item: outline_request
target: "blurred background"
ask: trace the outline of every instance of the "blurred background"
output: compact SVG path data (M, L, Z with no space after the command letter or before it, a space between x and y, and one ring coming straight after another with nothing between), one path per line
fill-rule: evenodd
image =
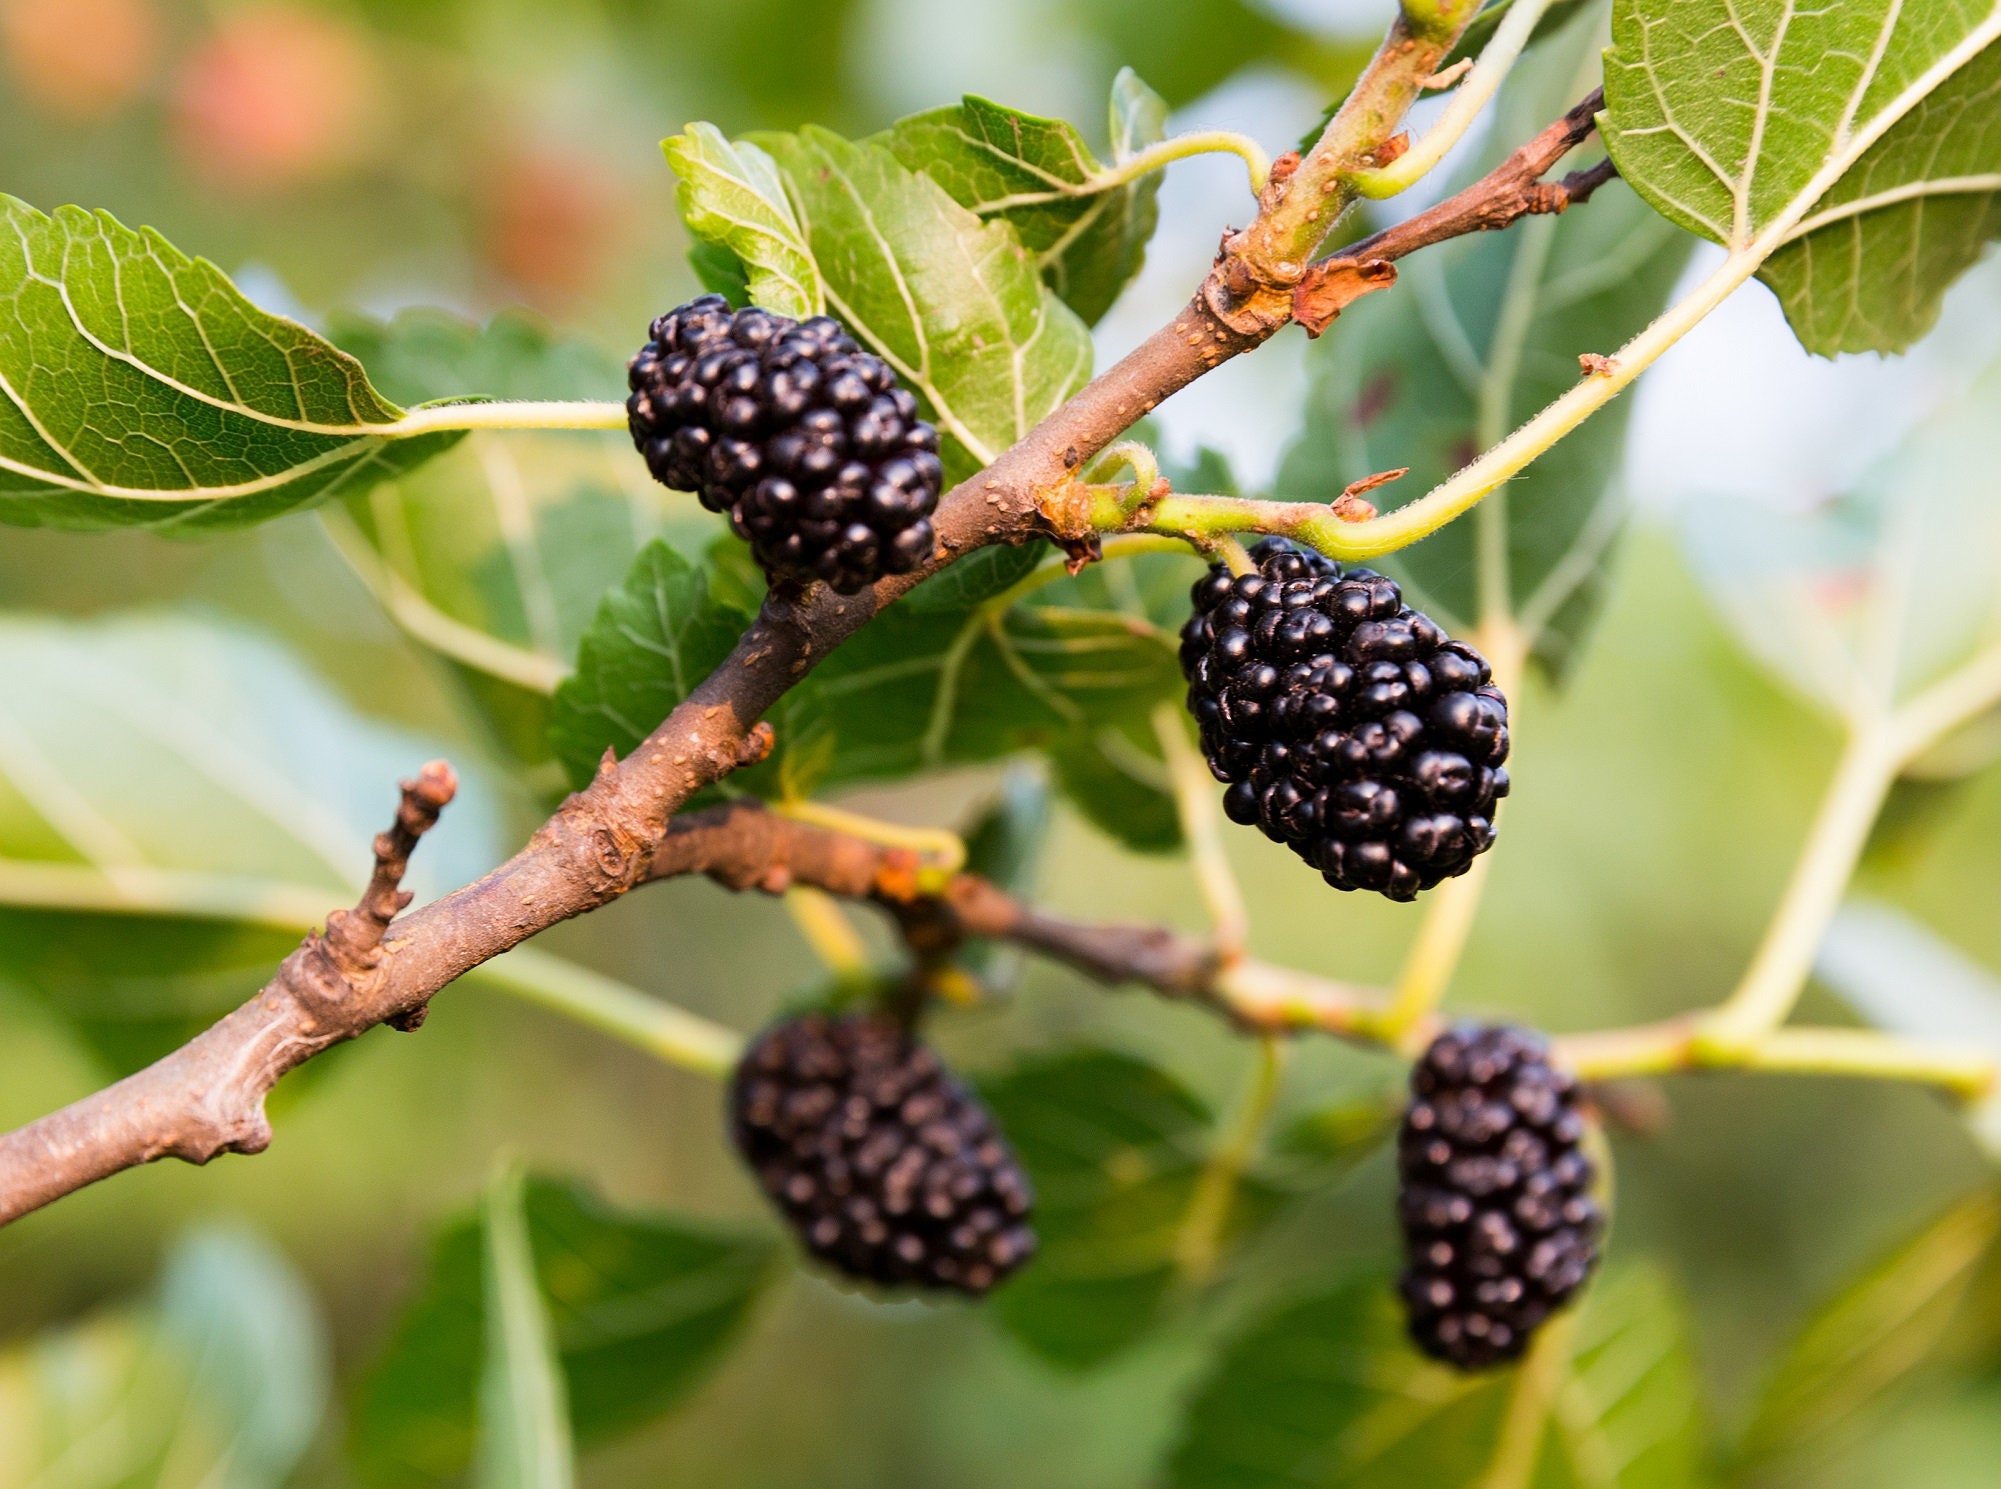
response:
M1388 18L1383 0L285 0L0 0L0 188L39 207L99 206L220 264L258 303L334 333L420 305L479 320L518 306L570 337L581 392L611 398L648 318L695 291L658 139L699 117L732 132L819 122L853 136L969 91L1074 120L1101 146L1106 88L1130 64L1174 107L1173 127L1233 127L1283 150L1339 91ZM2001 277L1984 267L1953 291L1940 329L1908 359L1809 360L1760 286L1747 288L1641 384L1619 480L1641 518L1616 555L1602 625L1559 688L1538 677L1518 701L1516 796L1454 1002L1563 1030L1622 1025L1715 1001L1734 981L1767 918L1839 745L1811 676L1787 667L1769 614L1730 588L1758 550L1715 537L1815 522L1942 416L1994 408ZM343 1416L419 1281L437 1220L472 1203L502 1151L631 1203L766 1225L721 1131L719 1088L545 1013L471 986L444 995L418 1038L380 1031L288 1084L268 1155L127 1174L0 1233L0 1449L30 1373L121 1371L247 1277L288 1369L273 1461L298 1485L350 1484ZM280 762L310 748L348 785L317 793L319 876L352 877L397 775L442 752L471 784L422 858L430 893L481 872L539 822L553 778L534 741L538 717L404 638L311 513L202 543L0 529L0 632L34 613L100 620L95 629L1 634L0 720L67 686L139 745L117 761L150 832L210 835L218 868L264 851L174 751L199 724L220 748ZM1185 1398L1236 1321L1389 1247L1389 1170L1380 1153L1267 1228L1231 1264L1242 1285L1092 1371L1051 1367L968 1308L868 1301L798 1272L758 1308L742 1344L679 1411L585 1460L587 1484L1134 1487L1154 1480ZM1817 1300L1991 1172L1964 1118L1924 1092L1865 1083L1709 1076L1641 1090L1642 1130L1617 1133L1617 1253L1654 1264L1689 1301L1702 1398L1726 1437L1772 1354ZM77 1096L257 986L291 935L0 910L0 1123L11 1128ZM2001 953L2001 781L1993 738L1969 738L1897 792L1807 1011L1830 1020L1914 969L1991 1009ZM537 945L746 1031L827 976L778 903L675 882L554 932ZM937 1039L976 1075L1000 1070L1015 1052L1091 1042L1145 1056L1226 1112L1250 1079L1252 1054L1210 1018L1032 966L1006 1004L945 1015ZM453 534L461 562L514 566L508 624L564 653L643 536L707 532L681 499L604 474L591 545L563 547L500 522ZM1392 977L1415 911L1329 891L1281 848L1233 833L1261 956L1349 979ZM2001 1454L2001 1383L1962 1360L1800 1483L1988 1485ZM1162 442L1179 457L1220 449L1247 490L1269 490L1305 417L1309 347L1290 332L1162 410ZM1225 157L1175 167L1146 270L1097 329L1100 366L1160 323L1200 277L1221 226L1249 215L1239 166ZM1185 863L1127 853L1077 819L1057 818L1033 890L1081 916L1202 924ZM1379 1100L1401 1077L1389 1060L1310 1041L1294 1057L1282 1098L1295 1113ZM977 771L843 803L912 823L962 824L1001 776ZM127 1466L102 1442L39 1486L222 1482ZM1855 554L1837 554L1806 601L1839 606ZM135 1384L127 1437L165 1408Z

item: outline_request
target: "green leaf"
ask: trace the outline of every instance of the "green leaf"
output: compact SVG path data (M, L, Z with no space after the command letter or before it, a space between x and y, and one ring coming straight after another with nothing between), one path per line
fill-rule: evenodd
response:
M525 1180L517 1168L498 1173L485 1194L481 1215L484 1355L479 1384L479 1425L475 1455L475 1480L480 1489L571 1489L575 1479L567 1390L539 1280L527 1222Z
M582 639L575 673L557 689L550 734L557 754L578 786L588 783L607 747L622 755L630 751L729 654L753 617L710 596L707 574L691 565L663 540L656 540L640 553L620 586L604 597L597 616Z
M1023 602L1005 610L988 603L959 611L887 611L834 654L790 695L779 719L780 770L792 790L821 790L866 780L895 778L942 766L986 761L1031 748L1056 756L1106 742L1108 731L1128 740L1146 738L1153 706L1183 691L1172 637L1146 620L1103 610Z
M255 991L307 928L356 896L372 864L371 842L394 810L396 782L441 752L436 744L359 717L322 681L274 642L224 623L159 612L84 622L0 615L0 855L0 988L47 1008L119 1073L149 1062ZM423 899L475 878L499 859L503 840L495 803L476 774L464 773L460 796L413 861L408 886Z
M618 360L587 340L559 335L538 317L520 310L505 311L484 325L443 310L413 307L383 321L348 311L329 318L328 339L368 368L371 381L384 394L410 404L473 396L505 400L582 400L619 398L625 387L624 369ZM626 444L624 433L570 432L556 437Z
M1052 287L1087 323L1096 323L1139 269L1157 222L1158 171L1118 185L1070 123L1012 110L974 95L961 103L905 118L879 138L905 165L936 180L960 204L984 218L1011 222ZM1114 82L1110 111L1114 164L1120 164L1165 136L1166 104L1127 67Z
M1192 1398L1164 1480L1171 1489L1284 1489L1476 1483L1507 1403L1507 1376L1468 1379L1421 1360L1405 1341L1388 1277L1369 1274L1319 1296L1291 1303L1256 1321L1225 1349Z
M1964 0L1864 0L1804 10L1786 0L1618 0L1606 63L1607 141L1624 177L1663 215L1734 250L1772 254L1761 268L1804 346L1819 353L1901 350L1931 327L1947 285L1977 259L2001 222L1994 199L2001 186L2001 116L1992 105L2001 77L2001 7Z
M1757 1468L1783 1458L1836 1453L1863 1415L1934 1360L1937 1349L1951 1333L1970 1284L2001 1233L2001 1199L1984 1190L1960 1202L1868 1268L1816 1311L1774 1365L1743 1438L1739 1454L1742 1467Z
M1516 0L1495 0L1483 8L1466 29L1454 49L1441 64L1441 68L1451 66L1463 59L1475 59L1486 46ZM1578 6L1591 0L1551 0L1531 31L1528 45L1532 45L1545 38L1572 19Z
M1874 719L2001 643L2001 608L1996 605L1995 564L2001 549L2001 508L1990 483L2001 454L2001 430L1991 413L2001 391L2001 364L1953 394L1853 491L1795 513L1760 500L1708 501L1682 524L1685 544L1716 605L1747 652L1782 680L1833 715L1855 721Z
M778 1249L765 1237L724 1232L667 1215L620 1212L577 1186L531 1177L524 1199L528 1244L568 1390L571 1431L585 1448L640 1426L684 1402L733 1343L777 1265ZM488 1347L490 1311L482 1278L482 1228L476 1220L462 1219L439 1230L423 1290L407 1305L394 1338L354 1401L349 1447L357 1471L368 1484L399 1489L455 1482L473 1460L478 1421L481 1362Z
M651 483L622 431L495 431L474 433L443 457L323 513L329 536L387 611L417 641L451 660L468 695L512 757L532 765L550 759L548 696L567 670L604 594L619 582L646 541L665 532L691 547L707 539L717 523L690 500ZM335 323L333 336L368 362L384 385L424 398L440 388L466 387L513 399L606 398L624 385L618 360L583 342L555 337L527 315L507 313L483 328L445 313L416 310L385 324L348 318Z
M997 545L979 548L916 586L900 603L914 612L932 614L961 614L1004 593L1029 576L1048 558L1050 549L1038 541L1017 546Z
M1710 1452L1700 1369L1694 1354L1685 1304L1663 1273L1641 1263L1617 1269L1593 1285L1577 1319L1567 1371L1552 1403L1540 1483L1574 1484L1580 1489L1690 1489L1707 1482L1706 1465Z
M186 256L150 229L130 230L108 215L65 206L50 217L11 197L0 197L0 284L7 288L0 328L0 523L79 529L146 526L185 532L243 526L407 470L453 443L451 432L399 439L388 430L404 412L375 391L359 363L301 326L257 309L211 263Z
M728 248L698 239L691 245L688 254L689 265L705 291L722 295L734 310L743 308L751 302L748 284L748 270L742 260Z
M1266 61L1316 75L1323 83L1346 82L1352 75L1346 49L1328 48L1275 18L1269 8L1242 0L1080 0L1065 11L1103 54L1128 63L1155 86L1171 105L1180 107L1202 97L1247 66Z
M86 1483L99 1489L140 1489L199 1484L214 1489L279 1489L289 1481L318 1434L327 1403L328 1344L311 1295L283 1258L252 1237L230 1229L195 1231L170 1252L157 1301L56 1330L0 1355L0 1489L26 1489Z
M1426 1361L1407 1343L1389 1278L1368 1273L1321 1294L1283 1305L1250 1325L1224 1351L1191 1402L1166 1478L1172 1489L1404 1489L1410 1485L1536 1484L1541 1489L1687 1489L1700 1481L1704 1443L1696 1369L1679 1300L1657 1273L1640 1266L1599 1281L1576 1318L1566 1315L1544 1328L1570 1329L1569 1348L1541 1399L1518 1396L1528 1383L1517 1369L1468 1378ZM1504 1417L1518 1408L1541 1412L1542 1423L1534 1459L1501 1470Z
M1052 826L1051 794L1044 773L1022 762L1007 770L994 797L965 831L966 870L1019 897L1032 897ZM969 942L958 954L958 962L979 977L989 989L999 990L1013 985L1025 960L1019 949L985 939Z
M796 135L759 136L785 174L789 195L820 272L828 310L893 366L939 427L948 480L961 480L993 459L1082 386L1090 371L1091 342L1085 325L1043 285L1036 262L1007 223L984 223L927 176L912 172L880 144L852 142L810 126Z
M676 205L692 234L727 251L742 265L747 294L756 303L783 315L803 319L823 312L826 300L815 258L786 193L784 181L770 156L754 142L732 142L711 124L694 123L684 133L662 141L667 160L680 179Z
M1370 496L1387 510L1424 493L1577 382L1579 354L1616 346L1660 311L1692 243L1615 183L1573 213L1533 219L1512 231L1460 239L1405 261L1397 288L1355 304L1309 354L1312 380L1306 427L1282 465L1278 492L1294 500L1332 501L1348 483L1378 471L1408 466L1411 474ZM1624 525L1624 495L1616 483L1630 403L1623 401L1599 413L1473 514L1396 556L1384 566L1409 586L1411 602L1459 634L1469 632L1488 603L1520 619L1543 663L1560 673L1584 637L1604 591L1607 557ZM1523 138L1574 100L1575 77L1596 37L1583 23L1520 64L1498 106L1497 141Z
M1166 1314L1179 1277L1177 1259L1216 1122L1209 1106L1168 1074L1131 1056L1098 1048L1035 1057L983 1087L983 1093L1034 1184L1040 1249L1035 1263L998 1293L990 1308L998 1323L1040 1357L1067 1368L1099 1365L1144 1337ZM1269 1211L1269 1194L1255 1184L1240 1186L1224 1228L1232 1239Z

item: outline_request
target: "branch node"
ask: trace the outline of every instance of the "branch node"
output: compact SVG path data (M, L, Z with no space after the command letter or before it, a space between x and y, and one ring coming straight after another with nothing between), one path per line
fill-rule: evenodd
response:
M775 745L775 728L767 721L759 721L739 744L736 756L736 766L740 769L756 765L768 757Z

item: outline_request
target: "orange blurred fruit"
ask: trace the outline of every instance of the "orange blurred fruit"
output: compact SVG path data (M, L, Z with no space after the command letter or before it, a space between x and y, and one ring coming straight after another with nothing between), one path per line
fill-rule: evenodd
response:
M0 39L4 39L8 67L20 91L49 113L77 122L92 122L113 114L144 91L154 74L161 50L161 24L154 0L0 0Z
M361 32L326 14L284 6L259 6L234 13L187 59L176 89L176 139L183 156L196 171L219 186L250 190L272 189L332 173L364 154L379 91L375 61Z
M622 218L617 181L589 154L579 149L536 143L500 157L481 201L483 255L491 268L517 292L542 306L557 306L589 291L614 249Z

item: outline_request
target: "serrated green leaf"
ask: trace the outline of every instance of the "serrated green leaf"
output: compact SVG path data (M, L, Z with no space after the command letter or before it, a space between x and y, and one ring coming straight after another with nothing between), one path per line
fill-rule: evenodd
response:
M556 691L550 736L557 755L579 786L589 781L607 747L622 755L630 751L729 654L752 617L710 596L707 577L661 539L640 552L620 586L606 595L580 646L576 670Z
M568 1388L571 1430L585 1447L645 1424L684 1401L739 1333L776 1264L779 1251L767 1238L724 1232L674 1217L618 1211L579 1187L545 1179L527 1181L524 1212L536 1276ZM477 1431L480 1365L488 1335L481 1268L482 1232L476 1219L445 1224L435 1238L425 1286L406 1308L389 1348L361 1387L353 1406L349 1444L354 1466L367 1483L387 1489L410 1489L456 1482L472 1461Z
M1088 323L1096 323L1139 269L1158 218L1158 171L1121 184L1111 180L1078 131L1065 121L1023 113L974 95L960 103L906 118L877 138L906 165L940 183L958 203L987 219L997 218L1011 223L1052 287ZM1121 163L1164 136L1166 104L1127 67L1114 82L1110 111L1114 163Z
M1801 342L1815 352L1900 350L1930 328L1947 285L1975 261L2001 221L1994 202L2001 185L2001 47L2001 6L1968 0L1862 0L1804 10L1787 0L1618 0L1606 64L1607 140L1622 173L1650 204L1673 220L1735 250L1770 252L1759 273L1777 293Z
M983 1093L1035 1185L1040 1250L1034 1263L997 1295L991 1309L1001 1326L1042 1358L1073 1369L1098 1365L1137 1342L1163 1319L1179 1278L1178 1256L1216 1121L1207 1105L1169 1074L1131 1056L1097 1048L1036 1057L984 1086ZM1233 1239L1269 1211L1269 1195L1254 1184L1238 1188L1224 1232Z
M819 314L826 308L820 273L778 169L769 155L755 143L729 140L710 123L694 123L684 133L662 141L667 160L681 180L676 199L682 218L693 234L732 253L743 268L746 290L753 301L778 313L800 319Z
M1355 304L1309 354L1312 379L1306 426L1282 465L1278 492L1292 499L1332 501L1350 481L1406 465L1411 474L1369 496L1387 511L1422 494L1577 382L1579 354L1618 344L1661 310L1693 241L1614 183L1573 213L1531 220L1511 232L1463 238L1406 261L1397 288ZM1624 524L1624 496L1616 483L1630 403L1602 410L1467 520L1451 525L1383 564L1411 589L1410 602L1462 634L1481 617L1484 602L1517 615L1544 665L1561 672L1587 631L1604 588L1606 560ZM1519 66L1498 106L1497 141L1515 141L1567 106L1596 39L1589 17Z
M150 229L130 230L105 213L64 206L50 217L11 197L0 197L0 287L0 523L80 529L144 526L188 532L246 525L404 471L447 448L457 436L446 432L399 440L384 430L404 414L373 389L360 364L301 326L257 309L212 263L188 257Z
M484 1348L479 1384L479 1423L475 1451L475 1482L479 1489L570 1489L576 1478L568 1393L540 1283L526 1215L526 1180L517 1169L506 1169L490 1183L480 1209Z
M201 1485L216 1489L278 1489L289 1481L317 1435L327 1402L328 1351L325 1332L309 1291L283 1258L253 1237L225 1228L193 1232L170 1251L157 1301L59 1329L0 1354L0 1489L31 1489L85 1483L97 1489L157 1489L164 1485Z
M1389 1278L1369 1273L1320 1295L1286 1304L1252 1323L1225 1349L1191 1403L1166 1477L1171 1489L1403 1489L1407 1486L1531 1483L1545 1489L1695 1489L1705 1448L1696 1372L1679 1301L1655 1272L1636 1267L1597 1283L1578 1317L1545 1327L1568 1327L1570 1349L1545 1397L1521 1403L1518 1370L1466 1377L1424 1360L1407 1342ZM1534 1456L1500 1474L1505 1418L1524 1405L1543 1415Z
M227 624L162 613L143 613L90 622L0 615L0 848L0 987L47 1008L119 1074L149 1062L255 991L308 927L357 894L372 864L371 841L394 809L396 782L441 752L437 745L359 717L319 679L275 643ZM424 898L476 877L499 859L502 839L494 801L475 772L463 772L460 796L413 861L408 886Z
M2001 1200L1983 1190L1956 1204L1883 1259L1873 1264L1815 1312L1775 1364L1742 1440L1739 1464L1747 1470L1799 1455L1820 1455L1840 1449L1847 1428L1926 1365L1952 1328L1972 1280L2001 1233Z
M796 135L759 136L783 171L796 214L820 271L828 310L895 368L938 426L948 481L963 479L993 459L1082 386L1090 373L1091 341L1085 325L1043 283L1035 260L1006 223L984 223L927 176L912 172L880 144L852 142L810 126Z

